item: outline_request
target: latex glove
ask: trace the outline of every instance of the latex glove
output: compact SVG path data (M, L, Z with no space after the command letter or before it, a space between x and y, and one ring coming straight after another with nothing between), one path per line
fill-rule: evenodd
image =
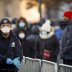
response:
M9 64L13 64L13 60L9 58L7 58L6 63Z
M13 62L15 66L19 69L19 68L21 64L20 65L19 57L18 57L14 59Z

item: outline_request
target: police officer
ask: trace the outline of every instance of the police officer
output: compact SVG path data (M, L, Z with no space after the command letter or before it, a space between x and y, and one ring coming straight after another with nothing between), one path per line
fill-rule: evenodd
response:
M17 72L19 68L20 65L21 65L22 57L23 57L22 47L20 46L20 43L19 41L12 30L11 30L12 25L9 19L5 18L1 20L1 22L0 22L0 72L4 72L3 70L5 70L6 68L7 72ZM5 72L6 72L6 71Z

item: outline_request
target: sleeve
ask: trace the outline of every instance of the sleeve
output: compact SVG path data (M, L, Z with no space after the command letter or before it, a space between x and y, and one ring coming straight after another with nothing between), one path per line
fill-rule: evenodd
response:
M57 62L57 59L59 52L60 49L59 48L60 46L59 41L55 35L54 45L55 49L54 50L54 62Z
M34 58L38 58L38 50L39 52L38 48L39 50L38 45L38 41L35 41L34 46Z
M68 30L66 27L65 29L62 36L60 44L60 56L62 59L62 56L65 50L64 50L66 46L66 42L67 38Z
M68 33L67 36L66 45L64 49L64 50L71 51L72 49L72 28L71 28Z
M31 52L32 54L31 49L31 42L30 41L26 39L25 42L23 40L24 45L23 46L23 55L27 57L31 57Z
M22 61L23 55L23 49L20 41L16 38L15 45L16 45L15 48L15 57L20 57L20 61Z

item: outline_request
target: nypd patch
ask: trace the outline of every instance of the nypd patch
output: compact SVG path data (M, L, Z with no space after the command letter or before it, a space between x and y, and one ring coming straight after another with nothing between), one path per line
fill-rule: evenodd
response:
M7 20L4 20L4 23L7 23Z

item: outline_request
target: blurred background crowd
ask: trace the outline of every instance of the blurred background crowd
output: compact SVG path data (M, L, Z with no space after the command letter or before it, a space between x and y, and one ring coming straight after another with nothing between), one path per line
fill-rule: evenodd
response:
M47 19L45 18L50 18L52 20L56 20L54 19L59 20L57 19L61 20L63 17L63 15L64 11L69 10L71 10L72 8L72 1L70 0L58 0L60 1L56 0L0 0L0 10L1 8L0 14L0 18L6 17L13 18L22 16L26 18L28 22L29 21L32 21L33 17L36 21L36 19L35 19L36 17L38 22L40 18L40 14L42 18Z

